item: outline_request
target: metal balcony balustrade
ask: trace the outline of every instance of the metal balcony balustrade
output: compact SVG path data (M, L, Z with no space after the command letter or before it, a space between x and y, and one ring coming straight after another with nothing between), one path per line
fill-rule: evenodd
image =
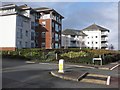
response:
M101 32L101 36L108 36L108 33L104 32Z
M108 47L108 45L106 44L101 44L101 47Z

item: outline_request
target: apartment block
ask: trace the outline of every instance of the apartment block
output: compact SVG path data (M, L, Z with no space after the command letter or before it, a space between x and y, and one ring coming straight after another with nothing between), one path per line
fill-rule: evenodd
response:
M35 46L35 25L37 25L36 20L36 19L40 18L40 14L38 13L30 7L26 5L24 5L18 6L14 4L7 4L9 5L4 5L1 7L0 8L0 19L2 22L1 21L0 32L0 40L1 38L0 48L3 50L13 50L23 48L34 48Z
M86 38L85 36L85 42L86 48L97 49L108 49L108 40L109 30L105 28L95 24L93 24L87 27L82 30L87 36Z
M86 47L85 44L85 38L87 35L81 31L80 30L70 29L66 29L62 31L62 47L65 48L81 48Z
M73 47L87 48L94 49L108 49L108 40L109 30L98 25L94 24L91 25L81 30L67 29L62 31L62 47L66 48Z
M45 49L60 48L61 46L61 36L62 24L62 20L64 17L58 13L58 12L53 9L45 7L40 7L42 8L35 8L36 11L41 14L41 16L38 22L39 22L40 25L37 27L36 28L36 46L39 48L47 48Z

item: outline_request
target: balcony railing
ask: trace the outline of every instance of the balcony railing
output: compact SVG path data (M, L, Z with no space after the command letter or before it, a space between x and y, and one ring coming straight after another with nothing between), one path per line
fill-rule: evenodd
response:
M106 44L101 44L101 47L108 47L108 45Z
M101 41L107 41L109 40L105 38L101 38Z
M101 32L101 36L108 36L108 33L104 32Z

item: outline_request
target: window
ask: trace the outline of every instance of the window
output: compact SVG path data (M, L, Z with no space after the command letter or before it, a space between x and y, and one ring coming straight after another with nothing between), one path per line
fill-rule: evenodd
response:
M28 36L28 31L26 31L26 36Z
M97 39L97 36L96 37Z
M34 43L31 43L31 48L34 48Z
M41 47L45 47L45 42L42 42L42 43Z
M93 36L92 37L93 39Z
M55 42L55 48L58 48L59 47L57 42L56 44Z
M55 41L58 41L59 40L59 36L56 32L55 34Z
M22 39L22 29L20 29L20 39Z
M59 25L57 24L55 24L55 31L57 31L58 33L59 29Z
M54 27L54 22L52 20L52 27Z
M82 45L85 45L85 42L82 42Z
M89 45L89 42L88 43Z
M88 38L89 38L89 37L88 36Z
M93 45L93 40L92 43Z
M36 35L34 36L39 37L39 32L35 32Z
M19 48L23 47L22 46L22 42L20 41L17 42Z
M18 16L17 19L17 25L23 27L23 18L20 16Z
M97 41L96 44L98 43Z
M31 22L31 29L35 30L35 23L33 22Z
M25 46L27 49L28 45L28 42L25 42Z
M52 32L52 37L54 40L54 32Z
M34 32L31 32L31 40L34 40L35 38Z
M95 48L98 49L98 47Z
M45 38L45 32L42 32L42 38Z
M71 35L71 37L75 37L75 35Z

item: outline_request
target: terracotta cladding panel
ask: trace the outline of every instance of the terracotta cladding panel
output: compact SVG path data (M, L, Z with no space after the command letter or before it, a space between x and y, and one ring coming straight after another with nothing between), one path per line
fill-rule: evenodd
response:
M17 49L14 47L2 47L1 49L0 47L0 51L15 51Z
M51 46L50 47L51 43L51 23L50 25L51 21L50 19L45 19L45 20L40 20L39 22L41 25L43 21L47 22L46 23L45 27L46 29L46 37L45 38L46 48L50 48Z

